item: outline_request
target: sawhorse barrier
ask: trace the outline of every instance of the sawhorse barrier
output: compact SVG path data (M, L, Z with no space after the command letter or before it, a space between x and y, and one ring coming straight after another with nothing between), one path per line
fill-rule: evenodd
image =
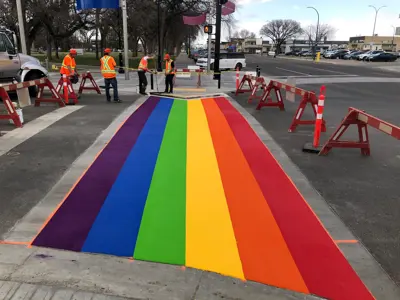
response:
M49 79L46 77L40 79L13 84L4 85L0 85L0 96L7 111L7 114L0 115L0 119L12 120L17 127L22 127L22 123L8 94L8 92L15 91L22 89L27 88L34 86L38 86L38 92L37 97L35 100L35 106L40 106L41 102L53 103L57 103L60 107L64 107L65 105L60 96ZM43 93L45 87L49 88L52 94L52 98L45 98Z
M236 96L240 93L244 93L249 92L253 93L254 86L253 81L256 80L256 77L249 75L245 74L240 82L239 86L236 90ZM247 82L248 88L245 88L245 85Z
M318 100L315 92L309 91L296 87L273 80L271 80L260 99L258 104L256 110L260 110L264 107L278 107L281 111L285 110L281 89L285 90L294 94L302 97L302 98L294 116L292 122L288 131L291 132L295 131L298 125L313 125L316 123L318 107ZM314 114L315 119L311 120L303 120L301 119L308 104L310 104ZM322 119L321 130L322 132L326 132L326 123L324 119ZM273 101L270 94L273 89L276 97L276 101Z
M334 148L353 148L360 149L362 155L369 156L370 154L370 145L368 131L368 125L397 139L400 140L400 127L393 125L356 108L350 107L348 113L334 133L325 144L322 148L319 154L322 155L326 155ZM358 129L358 141L340 140L340 139L346 131L350 125L356 125Z
M81 95L83 92L83 90L94 90L98 93L96 94L101 94L99 87L93 77L89 71L85 72L87 73L82 74L82 78L80 86L78 93L78 95ZM92 86L85 86L86 80L88 80L91 82Z
M78 98L74 91L72 84L68 76L64 75L62 76L61 76L58 82L56 89L57 93L58 93L63 97L65 104L78 104ZM63 92L60 91L63 86Z

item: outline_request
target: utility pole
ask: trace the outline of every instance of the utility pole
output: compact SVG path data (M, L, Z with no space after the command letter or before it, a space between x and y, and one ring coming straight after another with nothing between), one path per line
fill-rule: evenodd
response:
M129 56L128 37L127 17L127 9L126 0L121 0L123 16L123 24L124 44L125 67L128 68L129 68ZM125 80L129 80L129 69L126 69L125 76Z
M23 54L27 54L27 48L25 35L24 20L24 11L23 13L22 7L21 0L16 0L17 8L18 20L20 36L20 40L22 52Z

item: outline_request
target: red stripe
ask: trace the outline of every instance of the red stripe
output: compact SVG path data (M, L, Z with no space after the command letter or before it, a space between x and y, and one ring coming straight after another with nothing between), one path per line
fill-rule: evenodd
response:
M277 223L306 284L310 293L330 299L350 300L359 299L374 299L371 294L340 251L297 189L269 151L239 112L224 98L218 98L216 101L223 112L234 134L271 209Z

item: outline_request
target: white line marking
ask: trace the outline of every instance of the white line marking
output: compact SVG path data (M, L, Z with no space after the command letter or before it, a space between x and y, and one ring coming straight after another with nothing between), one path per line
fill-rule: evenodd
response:
M308 68L322 71L334 73L345 75L350 75L354 76L355 75L343 72L329 70L320 68L311 67L307 66ZM319 75L314 75L317 76Z
M299 74L307 76L312 76L309 74L304 73L291 70L277 67L275 68L277 69L285 71Z
M25 125L21 128L17 128L9 132L5 135L0 137L0 157L17 146L61 119L74 112L80 109L85 106L77 106L70 106L57 109L38 118L32 121Z

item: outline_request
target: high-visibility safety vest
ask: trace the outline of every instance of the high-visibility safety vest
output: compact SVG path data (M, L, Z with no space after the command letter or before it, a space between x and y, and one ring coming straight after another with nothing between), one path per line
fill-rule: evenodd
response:
M101 64L101 72L103 77L106 78L114 78L116 77L116 73L115 69L116 63L113 57L108 55L104 55L100 60Z
M140 70L144 70L145 72L148 68L148 56L144 56L146 57L143 57L140 61L138 68Z
M61 75L62 74L68 75L66 76L72 75L75 73L76 63L74 58L69 54L64 57L60 71ZM68 68L68 65L72 70L72 74Z
M166 75L171 74L175 74L175 70L172 68L172 64L173 60L169 60L169 62L167 59L166 63L165 72Z

